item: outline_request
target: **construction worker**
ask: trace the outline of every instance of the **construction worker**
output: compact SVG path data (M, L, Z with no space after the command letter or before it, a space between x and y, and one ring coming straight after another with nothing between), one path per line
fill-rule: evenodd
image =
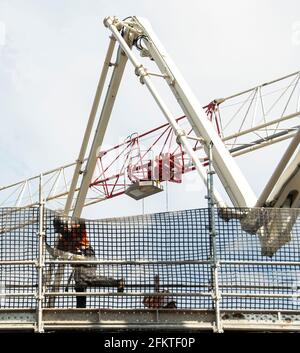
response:
M160 290L159 277L160 276L156 275L154 277L154 290L155 294L149 296L145 296L143 300L143 303L145 307L152 309L159 309L164 308L175 309L177 308L177 304L175 300L169 296L165 295L156 295L159 293L164 293L166 294L170 292L167 290Z
M89 242L86 230L86 226L83 220L76 221L69 219L64 219L60 217L56 217L53 222L53 225L56 233L60 234L56 247L59 251L68 252L77 255L83 256L83 260L96 260L95 252ZM119 280L109 277L97 275L97 265L93 264L77 264L75 265L70 265L74 268L68 281L67 289L73 275L75 284L75 291L81 293L86 291L87 287L117 287L117 292L123 292L124 290L125 282L123 278ZM86 296L76 296L76 308L86 308Z
M164 308L175 309L177 308L177 305L175 301L173 300L168 296L150 295L152 296L145 296L143 300L143 303L145 307L152 309L160 309ZM169 293L169 291L167 290L163 290L158 293Z

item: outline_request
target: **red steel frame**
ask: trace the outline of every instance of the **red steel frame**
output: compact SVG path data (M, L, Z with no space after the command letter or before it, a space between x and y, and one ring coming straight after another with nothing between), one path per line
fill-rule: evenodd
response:
M136 180L148 180L155 179L161 182L166 181L181 183L181 177L175 179L172 171L176 166L177 176L195 170L194 166L190 164L190 160L185 158L186 155L181 146L177 144L173 131L168 122L162 125L141 134L133 134L126 141L100 153L97 161L98 173L96 171L89 187L100 193L104 199L109 199L124 194L126 187ZM209 119L220 136L221 136L221 124L220 117L218 113L218 105L214 100L210 103L203 107ZM169 158L169 165L172 170L165 173L163 171L163 161ZM184 115L176 119L178 123L188 124L187 118ZM195 141L193 148L196 151L201 151L202 147L199 141ZM131 153L134 150L139 153L133 157L138 161L132 164ZM155 148L157 152L152 158L147 157ZM188 136L191 136L192 129L190 126L186 129ZM203 154L202 158L204 166L206 165L207 157ZM144 150L141 149L141 145L149 146ZM152 172L156 167L156 173Z

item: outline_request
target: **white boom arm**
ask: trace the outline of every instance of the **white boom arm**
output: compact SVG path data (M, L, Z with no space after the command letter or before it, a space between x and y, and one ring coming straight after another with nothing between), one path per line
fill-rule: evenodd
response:
M119 47L118 51L117 58L111 78L104 103L102 109L100 117L96 130L94 138L89 155L79 191L77 197L73 214L74 217L80 217L82 211L92 176L95 169L96 164L97 160L104 137L109 120L113 107L114 103L120 84L127 60L127 58ZM68 196L68 200L72 200L74 196L75 190L71 190ZM68 206L71 207L71 201ZM76 178L76 175L73 176Z
M94 123L98 108L100 99L111 62L113 51L115 46L115 42L114 38L111 38L101 74L97 88L94 100L86 129L83 140L78 158L76 162L76 165L67 199L66 204L64 210L65 215L68 215L72 206L73 199L76 189L83 162L84 162L85 155L90 137Z
M256 198L245 178L219 136L207 118L203 109L174 64L157 38L148 22L144 19L133 17L125 21L121 21L114 17L107 17L103 23L109 28L114 39L119 45L117 58L106 95L85 170L76 169L73 179L77 181L80 173L84 173L82 179L72 216L79 217L81 213L95 166L98 154L100 150L116 96L124 70L127 59L132 63L135 69L135 74L140 78L140 82L147 87L176 134L178 143L182 144L186 152L193 162L199 174L206 184L207 178L206 171L192 147L185 132L179 126L175 118L160 96L150 77L152 75L159 76L165 79L181 108L187 117L196 135L203 142L205 149L211 142L213 146L212 152L214 167L222 183L234 206L239 207L253 207L256 203ZM140 48L142 56L149 56L156 64L160 72L156 74L150 73L139 61L133 51L133 47L140 39ZM71 187L65 212L66 214L71 207L75 192ZM215 200L220 207L226 206L219 193L215 191ZM82 152L78 160L78 166L83 158ZM87 141L84 142L81 152L86 148Z
M241 171L225 146L223 142L209 121L202 107L188 85L156 36L147 20L135 18L136 23L142 28L145 36L144 43L149 51L150 55L158 66L160 70L165 76L166 81L188 119L197 136L201 136L205 142L204 147L208 146L209 142L213 144L212 153L214 167L224 187L234 206L239 207L251 207L255 205L256 201L256 197L253 192Z
M299 200L300 180L299 176L300 156L300 152L298 152L291 163L287 166L300 143L300 128L293 138L264 189L261 194L257 202L256 207L262 207L266 206L279 208L283 207L298 208L300 205Z

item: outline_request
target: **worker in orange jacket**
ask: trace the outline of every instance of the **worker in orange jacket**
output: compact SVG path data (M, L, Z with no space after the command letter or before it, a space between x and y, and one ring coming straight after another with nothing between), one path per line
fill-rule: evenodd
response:
M87 234L85 222L82 220L76 221L69 219L63 219L60 217L55 217L53 223L56 234L57 232L60 236L56 248L62 251L84 256L89 260L96 260L95 252L89 242ZM72 272L75 283L75 292L85 292L88 287L117 287L117 292L123 292L124 290L125 282L123 278L119 280L110 277L102 276L98 276L96 272L98 266L94 264L80 264L71 266L75 269ZM86 308L86 296L76 296L76 308ZM71 275L70 277L68 283L70 283Z

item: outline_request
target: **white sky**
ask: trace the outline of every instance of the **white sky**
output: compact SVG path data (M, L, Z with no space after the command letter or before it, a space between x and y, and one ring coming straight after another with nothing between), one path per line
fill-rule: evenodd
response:
M0 0L0 94L1 146L0 150L1 170L0 185L6 185L56 167L76 160L92 102L101 67L107 48L109 32L103 25L103 18L109 15L115 15L121 18L134 15L146 17L203 106L216 97L225 96L295 71L299 70L300 40L300 2L296 0L207 1L185 0L118 1L88 0L26 0ZM105 141L106 145L114 145L134 131L141 132L164 121L156 106L144 89L138 84L130 66L123 81ZM283 150L282 146L269 150L267 161L262 153L238 161L254 190L258 194ZM168 199L170 210L205 206L204 189L199 180L198 192L187 186L169 186ZM126 196L117 200L109 201L84 212L86 216L96 218L141 213L141 202L132 201ZM145 212L166 211L166 193L145 200ZM193 182L198 183L196 176L188 176Z

